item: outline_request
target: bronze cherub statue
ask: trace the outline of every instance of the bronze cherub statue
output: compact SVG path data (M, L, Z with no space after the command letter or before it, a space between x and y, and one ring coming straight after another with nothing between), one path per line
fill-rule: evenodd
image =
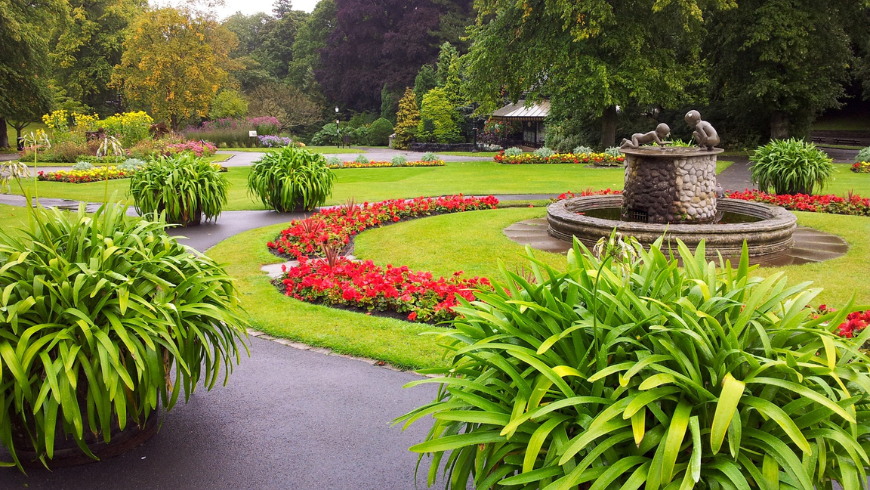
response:
M709 122L701 120L701 116L699 112L695 110L691 110L686 114L685 119L688 125L695 128L693 135L698 144L699 148L703 149L712 150L716 145L720 143L720 139L717 132Z
M636 149L643 145L650 143L654 143L663 146L673 143L672 142L663 140L670 132L670 127L666 124L662 123L657 126L655 130L647 133L636 133L632 135L631 140L623 139L620 145L620 148L629 148Z

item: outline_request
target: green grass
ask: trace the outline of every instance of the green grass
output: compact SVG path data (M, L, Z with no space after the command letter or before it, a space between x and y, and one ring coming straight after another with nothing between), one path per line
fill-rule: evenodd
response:
M22 130L22 137L26 136L29 132L34 131L41 129L45 130L46 128L45 124L41 122L34 122L29 125ZM6 127L10 145L10 146L15 149L17 140L16 141L17 134L15 129L7 122Z
M278 336L297 340L313 346L324 346L341 353L383 360L399 367L414 368L442 365L441 351L433 337L420 334L433 330L431 326L410 323L392 319L367 315L304 303L282 295L271 284L267 275L260 270L261 265L282 261L267 251L264 243L275 238L286 225L276 225L251 231L229 238L206 252L223 264L229 275L236 278L236 284L240 291L244 307L250 316L253 328Z
M420 332L438 329L303 303L286 297L274 290L259 266L280 261L266 250L265 242L274 238L285 225L277 225L240 234L225 241L208 251L209 255L224 261L229 274L236 278L255 328L276 336L288 338L350 354L384 360L402 367L427 367L441 364L440 349L432 336L420 336ZM460 269L468 275L499 277L498 261L502 260L507 269L514 271L527 265L524 248L504 236L502 230L512 223L546 215L543 209L513 208L452 214L414 220L364 232L356 238L355 256L381 264L406 265L415 270L427 270L445 277ZM854 293L857 304L870 305L870 263L864 259L870 254L870 218L797 212L799 224L842 236L850 245L849 253L840 258L815 264L759 269L756 274L767 276L779 272L784 272L792 284L808 280L825 290L815 301L837 307L845 305ZM565 258L561 255L533 250L534 257L559 270L565 270Z
M716 173L717 175L720 174L734 163L733 161L721 161L717 160Z
M0 223L3 230L13 235L18 234L18 229L28 227L28 222L27 211L25 207L12 206L0 204Z
M828 194L834 194L840 196L846 195L850 190L863 197L870 197L870 174L862 173L855 173L850 170L851 165L847 164L834 164L834 173L822 192Z
M853 114L851 115L838 115L827 117L821 117L811 125L811 130L842 131L870 131L870 115L864 114Z

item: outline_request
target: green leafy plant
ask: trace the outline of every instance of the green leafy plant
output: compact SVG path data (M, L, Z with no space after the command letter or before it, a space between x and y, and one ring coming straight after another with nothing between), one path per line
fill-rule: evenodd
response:
M363 154L359 154L354 160L355 163L365 164L369 163L369 159L364 155Z
M595 153L594 149L590 147L580 145L582 146L578 146L573 149L572 153L576 155L586 154L590 154Z
M547 158L555 154L555 151L547 147L543 147L538 149L533 152L534 155L540 158Z
M464 489L470 477L475 488L572 489L744 489L831 489L834 479L850 490L862 488L870 461L865 448L870 427L865 423L870 392L869 358L857 348L870 338L869 328L856 339L841 339L834 331L852 308L814 318L807 306L820 291L806 283L789 286L781 273L765 278L752 275L745 247L739 265L706 263L703 243L694 254L679 242L678 251L683 267L663 253L661 239L647 251L636 243L613 240L602 242L597 257L576 241L568 257L567 272L557 272L532 258L533 281L502 268L502 281L489 293L477 293L477 301L453 308L464 316L454 321L455 331L441 335L452 355L448 366L423 372L442 376L408 384L439 383L437 399L394 421L407 425L432 415L435 420L426 440L410 450L434 455L427 480L431 487L443 466L446 488Z
M86 171L90 170L94 167L93 166L90 162L84 161L80 161L73 165L72 170L79 171Z
M859 151L855 158L854 163L870 162L870 147L865 147Z
M297 148L285 147L278 150L268 152L263 158L254 164L248 177L248 187L249 193L259 198L264 205L279 212L288 212L300 207L310 211L323 204L331 193L336 175L328 168L324 155Z
M392 157L391 162L393 166L404 166L407 162L407 158L403 155L399 154Z
M217 168L204 159L185 152L171 156L162 156L152 161L131 176L130 193L134 199L136 210L142 216L154 216L164 212L166 221L184 226L200 223L202 219L215 219L220 215L223 206L227 203L229 183Z
M427 162L432 162L437 161L439 160L436 154L432 152L426 152L421 156L420 161Z
M340 158L335 156L331 156L325 159L328 166L332 167L333 166L342 167L343 165L343 160Z
M757 184L759 190L767 192L771 190L777 194L812 194L815 189L821 190L834 171L832 160L822 151L816 148L814 144L792 138L788 140L772 140L767 144L756 149L749 159L754 163L751 169L751 176L752 182Z
M83 206L73 213L41 209L33 210L33 227L16 236L0 228L0 388L0 441L14 459L12 465L22 466L16 449L33 449L46 464L54 455L56 432L76 441L83 452L93 457L84 439L95 434L108 444L114 423L122 430L133 425L142 425L160 404L169 411L183 393L185 402L200 381L210 390L223 372L224 382L238 359L246 324L239 309L238 293L222 268L206 256L192 253L165 232L166 223L127 217L126 206L106 204L92 216L86 214Z
M609 147L604 150L604 153L611 156L616 157L622 156L622 154L619 147Z
M523 155L523 150L519 148L515 147L512 147L505 150L504 151L504 156L511 157Z

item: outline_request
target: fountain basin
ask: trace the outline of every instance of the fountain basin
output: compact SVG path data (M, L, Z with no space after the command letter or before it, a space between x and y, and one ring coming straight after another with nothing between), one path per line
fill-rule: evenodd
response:
M730 199L717 199L718 211L738 216L747 216L746 222L699 224L665 224L633 222L599 218L580 214L590 210L623 209L623 195L581 196L548 205L548 235L569 242L575 237L588 246L592 246L602 237L609 236L614 229L626 237L633 236L642 244L649 245L663 235L672 247L676 249L676 238L681 240L692 250L704 239L707 257L715 258L719 252L724 257L739 257L744 241L747 242L749 255L755 257L783 251L793 246L797 219L795 215L782 208L761 203Z

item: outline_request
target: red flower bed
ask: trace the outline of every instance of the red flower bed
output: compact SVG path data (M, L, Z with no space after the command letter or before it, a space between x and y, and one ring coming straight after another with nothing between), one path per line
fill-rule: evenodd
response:
M499 200L492 196L482 198L466 197L459 195L434 198L416 198L412 200L393 200L324 209L304 220L294 220L289 228L282 231L280 236L274 241L267 243L268 247L278 254L294 259L304 257L321 255L322 247L344 248L350 243L351 237L369 228L375 227L409 218L438 214L496 208Z
M727 195L728 198L768 203L783 207L790 210L852 215L870 216L870 199L861 197L857 195L851 195L845 198L832 195L808 195L804 194L784 195L771 194L747 189L741 192L733 192Z
M609 188L602 190L594 190L590 188L576 193L570 191L561 194L554 200L558 201L566 199L570 199L579 196L610 195L622 194L622 190L613 190Z
M326 304L332 306L349 306L374 311L393 311L406 316L409 321L430 322L449 320L458 315L451 309L458 304L458 297L473 300L473 290L493 290L487 279L475 277L464 279L460 277L462 272L457 272L450 278L434 278L430 272L414 272L406 266L381 268L370 261L352 262L343 257L338 258L331 267L326 259L309 260L301 256L298 266L286 269L281 281L284 286L286 295L304 301Z

